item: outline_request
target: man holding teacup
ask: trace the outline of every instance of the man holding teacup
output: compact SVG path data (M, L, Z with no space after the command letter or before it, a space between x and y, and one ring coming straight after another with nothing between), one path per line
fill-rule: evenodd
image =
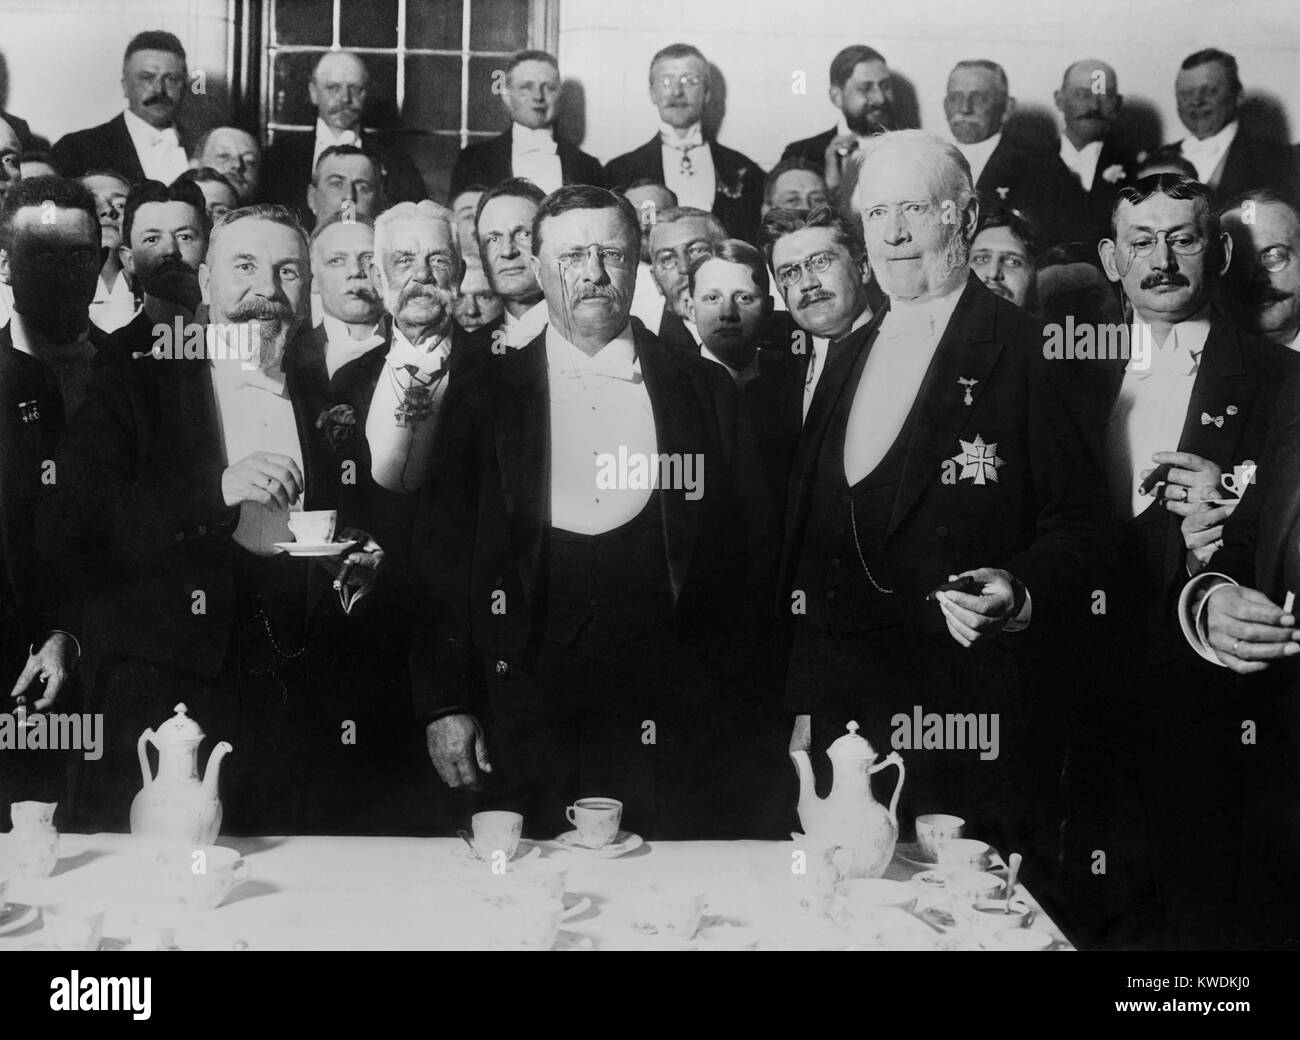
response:
M84 596L90 709L105 713L105 750L100 762L88 763L77 795L83 829L121 830L141 781L135 748L140 732L163 721L182 700L214 743L226 739L236 747L220 781L228 831L283 833L304 829L308 799L315 800L313 755L321 740L339 741L338 719L321 720L311 693L320 680L319 641L346 638L347 627L323 620L341 615L342 603L374 585L384 558L378 544L343 515L340 538L356 538L356 552L315 563L278 552L277 543L291 543L290 509L335 510L344 473L300 383L288 377L281 364L285 347L306 316L310 273L306 235L289 210L262 204L231 212L214 228L199 276L211 323L204 332L205 358L174 350L103 370L56 456L58 478L40 507L42 550L64 563Z

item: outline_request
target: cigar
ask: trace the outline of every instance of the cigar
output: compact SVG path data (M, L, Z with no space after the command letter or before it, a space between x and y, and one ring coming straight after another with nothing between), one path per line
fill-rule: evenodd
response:
M1148 474L1139 487L1139 494L1144 495L1151 494L1157 485L1167 480L1172 464L1167 463L1158 466Z
M982 590L984 583L980 580L968 575L938 585L927 594L926 601L934 601L939 593L947 591L953 591L973 595L977 594Z
M1293 609L1295 598L1295 592L1288 590L1282 607L1284 615L1290 615Z

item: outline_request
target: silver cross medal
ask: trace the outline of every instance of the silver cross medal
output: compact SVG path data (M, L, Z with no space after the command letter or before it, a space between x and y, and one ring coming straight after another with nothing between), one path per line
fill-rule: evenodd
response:
M968 406L973 405L972 389L976 386L979 380L965 377L958 377L958 382L964 389L964 404Z

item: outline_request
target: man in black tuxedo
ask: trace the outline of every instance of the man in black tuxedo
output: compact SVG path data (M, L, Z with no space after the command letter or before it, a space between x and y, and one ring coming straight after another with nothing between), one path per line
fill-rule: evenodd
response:
M884 57L875 49L865 45L855 44L844 48L833 59L830 68L829 98L841 114L838 125L818 135L788 144L782 155L782 160L797 158L804 160L823 173L826 185L832 192L840 188L845 172L845 161L869 136L897 128L894 80Z
M1210 186L1216 205L1242 190L1267 188L1293 198L1298 192L1296 165L1290 147L1284 142L1267 140L1254 126L1240 118L1239 109L1243 88L1234 56L1212 47L1190 54L1181 65L1174 84L1179 117L1190 134L1178 144L1179 154L1195 166L1198 180Z
M971 167L981 208L999 207L1023 212L1040 228L1044 247L1068 240L1073 230L1068 209L1060 204L1078 192L1073 178L1054 155L1036 153L1004 139L1003 129L1015 106L1004 69L995 62L984 60L959 61L950 74L943 104L953 141Z
M319 158L306 193L307 217L313 227L317 221L339 214L371 220L385 208L380 163L376 158L351 145L336 145L326 149Z
M480 257L490 285L505 303L502 315L475 330L469 339L478 351L500 355L507 350L523 347L539 334L547 321L547 311L541 290L529 262L533 219L546 196L533 182L519 178L509 178L484 193L479 199L474 221L474 234Z
M1103 452L1112 505L1118 516L1112 573L1101 584L1105 605L1089 620L1092 687L1076 709L1071 740L1070 822L1065 834L1064 879L1090 942L1107 947L1215 948L1231 928L1236 847L1219 839L1235 816L1231 792L1240 767L1232 677L1206 666L1184 645L1171 609L1189 575L1204 566L1222 540L1224 521L1238 505L1220 478L1260 455L1276 412L1277 390L1299 360L1293 354L1246 332L1213 306L1217 283L1232 258L1232 241L1220 228L1205 185L1173 175L1157 175L1120 189L1110 236L1101 243L1101 258L1112 281L1120 283L1133 309L1133 325L1121 328L1129 357L1077 362L1105 425ZM1107 853L1105 874L1094 871L1097 849Z
M237 127L223 126L208 131L196 144L190 165L192 169L212 169L221 174L235 190L239 205L247 205L259 200L263 161L260 145L252 135Z
M43 552L64 564L72 584L84 594L90 705L106 717L104 756L86 767L76 797L83 827L120 830L140 781L135 749L140 732L165 720L182 701L213 741L230 740L236 751L224 762L221 789L229 831L288 833L330 826L335 798L325 750L340 742L339 720L320 714L315 696L347 631L342 602L373 589L383 556L381 548L343 512L337 528L359 543L355 551L318 562L278 553L276 543L290 542L289 508L342 509L346 470L334 455L331 430L318 428L312 400L281 366L286 344L305 316L309 275L306 237L290 212L278 206L255 206L232 212L214 229L199 279L212 324L197 330L197 352L176 344L148 359L104 368L56 456L59 476L38 512Z
M561 92L561 79L556 58L543 50L525 50L513 55L506 67L502 102L511 120L511 127L499 136L467 146L458 156L452 175L449 195L454 196L475 182L490 188L511 177L529 179L547 194L566 184L604 184L600 162L557 134L555 129Z
M718 219L706 211L680 206L657 213L648 233L651 274L663 298L663 307L658 323L649 327L665 345L698 354L700 338L690 313L689 294L689 276L704 260L713 255L718 245L729 236Z
M701 120L709 95L709 64L699 50L687 44L674 44L659 51L652 59L649 78L650 96L662 119L659 133L644 145L612 160L605 166L605 183L619 187L646 178L665 185L675 194L680 205L712 212L724 226L728 236L755 242L763 198L764 172L751 158L704 137Z
M58 470L50 469L69 413L67 387L84 384L90 365L84 344L75 339L87 329L99 262L100 226L93 199L80 184L56 178L36 177L11 187L0 217L0 276L14 288L15 308L8 322L0 328L0 675L9 692L3 711L23 704L30 710L78 710L78 691L70 682L81 651L69 629L80 630L75 597L63 596L46 562L36 554L36 504L43 487ZM7 816L9 802L29 799L66 802L62 774L66 760L60 751L0 754L0 816Z
M726 676L762 642L756 607L770 556L770 514L738 396L723 368L665 347L628 319L641 230L628 200L600 188L571 185L548 197L533 224L533 269L545 293L551 323L532 343L474 371L449 390L432 473L422 494L416 526L417 574L425 590L412 651L414 694L434 765L450 787L484 787L481 805L523 810L525 834L548 837L564 827L564 806L583 794L604 794L624 801L623 826L646 836L733 836L755 831L771 771L755 777L752 764L762 753ZM659 470L654 481L634 477L631 470L647 464ZM708 492L694 482L704 466Z
M783 158L766 177L762 212L764 216L772 208L779 208L807 212L819 207L831 205L831 193L820 167L800 157Z
M1300 947L1300 786L1295 765L1300 755L1300 669L1300 635L1293 601L1300 582L1300 378L1293 374L1278 393L1276 423L1239 507L1223 526L1223 544L1205 572L1188 582L1177 606L1183 632L1192 648L1214 666L1225 666L1238 676L1227 738L1238 744L1242 775L1234 806L1240 825L1206 835L1206 842L1239 843L1241 864L1236 891L1237 926L1225 934L1221 947L1236 943L1245 948L1295 949Z
M176 120L189 85L185 51L179 40L170 32L150 31L137 34L128 44L124 58L122 86L129 108L103 125L66 134L53 147L53 157L63 176L78 177L95 168L116 170L132 183L148 178L169 184L189 167L187 152L188 136Z
M193 322L202 298L197 275L207 248L210 227L203 195L194 182L180 181L170 187L155 181L143 181L129 192L123 211L120 253L124 270L129 273L143 298L142 306L129 323L112 333L96 358L98 364L137 360L149 356L160 336L173 335L177 320L183 327Z
M319 59L308 84L309 96L319 115L312 132L278 132L266 155L266 177L261 194L265 200L300 209L317 163L327 148L336 145L352 145L378 158L381 166L384 196L389 204L427 199L428 192L420 172L405 154L382 143L373 132L365 130L361 124L370 76L361 58L348 51L329 51Z
M14 127L2 118L0 118L0 203L3 203L4 197L11 185L17 184L22 179L21 158L22 148L18 133Z
M854 206L862 214L869 265L889 298L887 308L841 343L830 356L800 440L790 480L777 605L796 623L787 683L787 706L798 714L790 746L814 750L814 759L855 720L879 754L901 749L907 768L899 819L939 810L965 816L970 834L1022 849L1029 812L1022 786L1035 756L1030 727L1043 659L1060 637L1060 617L1086 591L1090 557L1104 527L1099 470L1084 433L1082 405L1043 354L1041 329L1029 315L988 291L966 267L979 210L968 165L958 149L931 134L908 130L881 135L865 144ZM772 259L779 281L808 289L814 260L793 234L776 241ZM912 725L917 714L969 716L986 730L927 740ZM968 591L930 591L958 576L971 579Z
M1054 101L1063 118L1058 159L1076 188L1073 194L1057 200L1056 206L1071 211L1072 225L1064 231L1070 241L1097 242L1108 233L1110 214L1118 188L1136 181L1136 155L1112 132L1124 100L1118 91L1116 72L1110 65L1095 59L1084 59L1067 66L1060 88L1054 93Z
M1300 213L1295 204L1266 188L1238 194L1226 202L1221 213L1224 228L1234 240L1234 259L1227 276L1227 300L1239 324L1250 331L1296 351L1300 351Z
M724 367L742 392L744 386L759 376L762 366L760 347L773 310L769 278L763 255L757 248L740 240L727 239L717 245L713 255L702 262L690 273L687 297L692 321L700 335L700 356Z

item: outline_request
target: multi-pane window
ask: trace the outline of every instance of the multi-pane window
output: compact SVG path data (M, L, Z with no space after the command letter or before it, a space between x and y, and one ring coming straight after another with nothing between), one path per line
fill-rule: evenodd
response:
M279 133L313 130L317 117L306 90L313 66L325 51L340 48L358 52L371 74L364 125L390 145L400 148L418 164L434 196L444 195L458 151L469 142L502 132L510 122L493 87L507 57L526 46L553 50L545 0L366 0L272 0L262 27L265 59L260 117L270 143Z

